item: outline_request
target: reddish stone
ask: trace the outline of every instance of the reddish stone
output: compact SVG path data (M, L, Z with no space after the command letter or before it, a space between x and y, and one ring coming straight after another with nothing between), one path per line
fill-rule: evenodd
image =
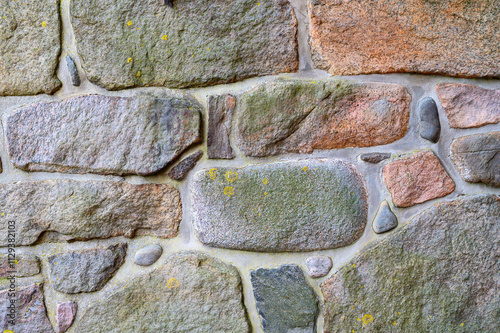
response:
M75 318L77 309L77 303L72 301L61 303L57 305L57 327L58 333L63 333L67 331L67 330L72 324Z

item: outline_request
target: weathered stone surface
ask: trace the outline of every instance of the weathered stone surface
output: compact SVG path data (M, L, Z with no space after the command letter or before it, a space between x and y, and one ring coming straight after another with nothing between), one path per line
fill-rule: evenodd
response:
M436 198L442 197L454 191L455 185L453 181L449 176L439 160L431 150L425 150L398 159L386 165L383 170L383 175L386 185L392 196L392 199L396 207L407 207Z
M304 80L280 80L269 83L265 83L242 95L238 103L237 122L237 134L238 144L245 154L251 156L261 156L292 152L309 153L316 149L327 149L351 147L363 147L387 144L402 138L406 133L409 115L409 106L411 98L406 89L400 85L373 83L360 84L348 81L336 80L308 81Z
M89 95L72 98L61 102L39 103L22 108L6 117L4 124L9 153L15 166L28 171L50 171L74 173L128 174L149 175L160 171L192 144L200 140L200 107L193 99L136 97L130 98Z
M439 140L440 132L441 128L439 119L439 115L436 103L432 98L428 97L420 101L418 106L419 124L419 132L421 137L425 139L435 143Z
M0 330L6 333L13 332L46 333L55 333L47 316L44 300L42 284L32 284L34 285L18 287L15 290L15 317L15 325L8 321L13 319L8 315L12 313L8 307L11 306L11 299L8 294L13 292L8 289L0 292Z
M179 181L184 179L187 175L190 170L195 167L196 163L200 160L203 155L203 151L199 151L193 154L192 154L184 159L178 164L169 171L168 176L172 179L177 180Z
M163 251L162 247L159 245L149 245L137 251L135 255L135 263L142 266L147 266L151 265L157 261L160 257L162 255Z
M488 133L472 135L458 138L451 144L451 159L463 179L469 182L481 182L496 187L500 187L500 132L491 132Z
M380 153L377 152L373 153L367 153L360 155L361 160L368 163L377 164L384 160L388 159L392 156L391 155L390 153Z
M176 236L182 213L180 194L175 188L164 184L148 184L134 185L124 182L58 180L45 180L47 181L0 184L0 206L5 215L0 221L0 229L7 230L8 220L16 221L16 245L29 245L42 240L45 233L58 233L59 241L83 240L121 236L131 237L135 235L151 235L164 238L171 238ZM7 232L0 234L0 246L8 246Z
M446 115L452 128L470 128L479 127L488 124L500 123L500 90L490 90L477 86L467 84L449 83L443 83L436 86L436 92Z
M462 0L429 1L425 0L404 0L400 1L384 0L378 1L360 0L354 1L316 0L310 2L310 42L313 61L316 67L323 69L334 75L347 75L377 73L395 73L404 72L430 74L431 73L463 77L500 77L500 45L498 41L500 37L500 11L497 0L474 1Z
M207 153L209 158L214 159L232 159L234 156L230 143L231 124L234 111L236 104L236 100L234 96L227 94L228 95L210 96L209 95L208 104L209 117L207 143Z
M372 226L374 232L378 234L387 232L397 227L398 225L398 219L392 211L388 203L384 200L379 207L376 215L373 221Z
M62 85L56 75L59 58L61 21L59 13L59 0L48 0L44 1L30 0L22 1L0 0L1 11L0 16L0 95L32 95L42 93L53 93Z
M93 304L89 307L76 327L75 332L105 332L110 333L133 332L153 333L162 332L197 333L226 333L250 333L251 329L245 313L240 275L234 267L200 253L184 252L171 257L164 266L152 272L133 279L113 292L104 299Z
M240 168L214 168L203 170L195 174L191 189L193 212L193 224L198 237L202 243L210 246L243 250L276 252L293 251L308 251L341 247L351 244L362 235L367 221L367 196L362 178L352 165L339 160L304 160L256 165Z
M310 277L317 278L322 277L327 275L332 267L333 263L330 257L322 256L313 256L306 259L306 264L308 268L308 274Z
M276 269L260 269L251 272L251 279L258 312L260 316L263 330L266 333L298 332L303 333L315 333L315 323L318 312L318 302L315 294L312 288L307 284L302 271L297 265L290 264L281 266Z
M77 309L78 307L76 302L71 301L67 302L61 303L57 305L57 314L56 318L57 322L57 332L62 333L66 332L73 322L75 318Z
M138 2L134 0L76 0L71 2L72 23L82 64L89 80L104 88L113 90L136 86L165 86L178 88L210 85L237 81L248 77L297 71L298 67L298 58L296 37L297 29L292 7L288 1L274 0L257 3L252 0L226 0L215 2L196 0L176 1L174 9L163 5L163 1L149 0Z
M479 195L436 204L416 217L407 225L367 249L321 285L325 300L325 332L400 332L409 333L432 332L496 332L500 330L500 284L498 280L500 249L500 198L494 195Z
M38 258L34 255L26 254L17 255L12 252L10 257L9 254L0 254L0 277L4 278L13 275L17 277L28 277L36 275L40 273L40 263Z
M71 79L72 79L72 84L75 86L80 86L81 83L80 78L76 64L75 64L73 59L68 55L67 57L66 55L66 60Z
M55 290L62 292L71 294L83 292L91 292L101 290L124 262L127 250L127 243L120 243L104 248L97 248L88 250L76 251L55 254L48 258L50 269L51 282Z

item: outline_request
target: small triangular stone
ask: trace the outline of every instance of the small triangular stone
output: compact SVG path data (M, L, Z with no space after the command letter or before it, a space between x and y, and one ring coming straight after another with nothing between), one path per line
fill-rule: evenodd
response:
M397 218L391 209L388 203L384 200L381 204L373 221L372 226L374 232L378 234L387 232L397 227L398 226L398 222Z

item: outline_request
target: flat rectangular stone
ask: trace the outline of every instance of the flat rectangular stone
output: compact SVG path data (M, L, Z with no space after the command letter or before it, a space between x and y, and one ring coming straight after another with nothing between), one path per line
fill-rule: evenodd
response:
M0 277L3 278L7 277L13 274L17 277L28 277L36 275L40 273L40 264L39 260L36 256L28 254L17 254L14 252L10 252L12 253L0 254Z
M230 144L231 124L236 104L236 100L234 96L227 94L228 95L209 96L208 101L208 110L209 114L207 142L207 154L210 159L231 159L235 157Z

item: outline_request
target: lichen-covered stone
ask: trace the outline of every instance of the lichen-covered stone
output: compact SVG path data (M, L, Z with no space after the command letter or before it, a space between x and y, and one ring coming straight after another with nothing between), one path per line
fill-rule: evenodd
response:
M251 280L258 313L260 315L263 331L266 333L277 333L290 332L311 333L315 333L316 319L318 312L318 302L315 293L305 280L303 272L297 265L291 264L281 266L275 269L260 269L251 272Z
M148 175L158 172L178 156L188 147L200 139L200 106L193 100L185 98L113 97L98 95L89 95L72 98L61 102L44 102L24 107L6 117L4 121L5 131L10 156L15 166L28 171L43 171L75 173L93 173L125 175L129 174Z
M313 278L319 278L327 275L332 267L333 264L331 258L326 256L312 256L306 259L306 264L308 268L308 275Z
M228 95L209 96L208 103L209 120L208 121L207 148L207 154L210 159L231 159L235 157L231 147L230 142L231 126L233 115L236 105L236 99L234 96L227 94Z
M392 211L387 201L385 199L379 207L375 217L372 224L372 228L376 234L384 233L393 229L398 226L398 220L396 216Z
M500 123L500 89L493 90L485 89L476 85L453 83L443 83L436 86L436 91L445 113L449 121L450 127L455 128L470 128L479 127L488 124Z
M112 291L101 300L90 304L76 327L74 332L102 332L111 333L134 332L148 333L167 332L190 333L250 333L251 329L244 309L241 281L238 271L234 267L200 253L185 252L172 256L161 268L132 280Z
M377 164L384 160L388 159L392 156L391 155L390 153L383 153L375 152L373 153L367 153L360 155L360 159L365 162L373 164Z
M409 116L409 106L411 98L406 89L400 85L376 83L366 83L362 84L340 80L322 80L318 81L302 80L279 80L269 83L265 83L242 95L239 101L236 119L238 145L245 154L251 156L262 156L293 152L309 153L316 149L327 149L351 147L366 147L387 144L402 138L406 133Z
M98 248L87 250L66 252L53 255L48 258L50 269L50 280L55 290L62 292L71 294L83 292L91 292L101 290L124 262L127 250L127 243L120 243L104 248Z
M434 99L427 97L420 101L418 106L419 126L419 132L421 137L434 143L436 143L439 139L441 127L440 125L438 109Z
M198 237L202 243L210 246L233 249L256 251L278 252L291 251L308 251L341 247L355 242L363 233L367 220L367 193L362 178L352 165L339 160L303 160L256 165L240 168L216 168L206 169L195 174L191 189L193 212L193 224Z
M237 81L248 77L297 71L298 67L298 58L296 36L297 32L296 21L292 7L288 1L276 0L257 2L253 0L223 0L215 2L200 0L189 0L175 1L173 9L158 0L73 0L71 4L72 23L83 69L90 81L104 88L114 90L137 86L166 86L174 88L204 86Z
M46 0L42 1L32 0L15 1L11 0L0 0L0 96L11 95L33 95L41 93L53 93L62 85L55 74L59 62L61 30L60 1L56 0Z
M310 42L313 61L316 67L325 70L334 75L348 75L378 73L399 73L403 72L429 74L439 74L463 77L500 77L500 43L500 7L497 0L472 1L468 0L445 0L439 1L417 0L381 0L377 1L365 0L350 1L334 0L310 0Z
M178 164L171 169L168 173L168 176L172 179L177 180L179 181L184 179L187 175L190 170L195 167L197 162L200 160L203 155L203 151L199 151L195 153L190 155L184 159Z
M0 183L0 206L4 215L0 221L0 228L8 231L8 220L16 221L16 245L28 245L44 241L43 235L56 233L59 241L83 240L121 236L132 237L136 234L141 235L152 235L165 238L171 238L176 236L182 213L181 199L178 190L166 184L148 184L134 185L124 182L59 180L47 180L38 182ZM8 232L0 234L0 246L8 246Z
M148 266L153 264L154 263L159 259L163 252L163 248L159 245L155 244L157 245L150 245L142 248L136 252L135 257L135 263L142 266Z
M451 144L451 158L453 163L463 179L468 182L481 182L491 186L500 187L500 132L486 133L471 135L458 138Z
M66 332L73 322L75 318L77 309L78 307L76 302L71 301L67 302L61 303L57 305L57 314L56 318L57 324L57 332L62 333Z
M393 332L410 333L433 332L496 332L500 330L500 284L498 280L500 249L500 198L495 195L478 195L459 199L449 202L439 202L413 219L407 225L366 249L322 284L321 288L325 299L325 332Z
M39 260L36 256L29 254L18 254L14 253L7 254L0 254L0 277L3 278L13 275L17 277L28 277L36 275L40 273L40 264Z

